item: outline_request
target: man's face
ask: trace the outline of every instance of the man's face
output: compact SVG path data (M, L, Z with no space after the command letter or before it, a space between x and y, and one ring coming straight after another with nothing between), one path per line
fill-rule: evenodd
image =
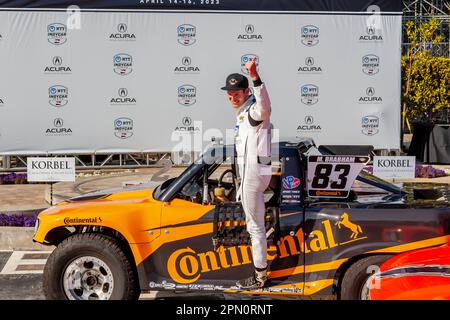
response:
M227 90L227 96L233 108L237 109L243 105L247 99L249 95L249 88L242 90Z

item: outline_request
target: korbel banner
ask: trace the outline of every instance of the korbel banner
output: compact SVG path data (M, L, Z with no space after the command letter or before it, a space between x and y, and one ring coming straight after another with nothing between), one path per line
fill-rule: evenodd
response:
M19 154L117 152L160 152L176 150L199 151L214 137L222 137L225 143L233 143L226 131L234 129L235 113L221 88L228 73L245 73L244 64L251 57L257 58L260 75L268 89L272 105L272 122L280 138L312 137L317 144L356 145L372 145L376 148L399 149L400 123L400 89L401 1L395 1L211 1L73 1L0 1L0 61L4 61L0 78L0 154Z

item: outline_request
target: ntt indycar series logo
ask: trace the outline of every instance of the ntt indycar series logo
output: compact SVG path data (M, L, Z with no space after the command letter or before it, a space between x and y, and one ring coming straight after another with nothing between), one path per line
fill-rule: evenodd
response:
M248 75L248 72L246 68L245 67L246 63L250 61L250 59L255 59L257 69L259 72L259 66L260 60L258 56L254 54L246 54L241 57L241 71L246 74Z
M49 104L55 107L62 107L68 104L68 88L64 86L59 85L55 85L51 87L50 87L48 91L49 97Z
M255 26L251 24L247 24L244 29L245 33L239 34L237 38L238 41L249 42L262 42L263 40L263 36L255 31Z
M184 24L177 27L178 38L178 42L184 46L188 46L193 45L196 41L196 27L192 25L188 24Z
M365 55L362 59L362 72L368 75L374 75L378 73L380 69L380 58L377 56L373 54L368 54L370 55Z
M133 136L133 120L129 118L123 117L119 118L114 121L114 132L115 136L121 139L127 139Z
M180 105L186 106L190 106L195 104L196 102L197 88L191 85L183 85L179 87L178 88L178 101Z
M61 45L67 42L67 29L66 25L59 23L52 23L47 26L48 40L51 44L57 45Z
M306 25L301 28L301 43L309 47L317 45L319 42L319 29L317 26L311 25Z
M63 64L63 59L59 56L55 56L52 60L52 64L50 67L50 65L45 67L44 72L46 74L71 74L72 72L70 66L66 65Z
M133 33L129 33L127 24L123 23L121 23L117 25L116 32L110 34L109 39L112 41L135 41L137 36Z
M301 94L301 102L304 104L309 106L317 103L319 99L319 87L315 85L311 84L308 84L301 86L300 90Z
M115 106L125 106L136 105L137 102L135 98L129 96L129 93L127 88L119 88L117 95L117 96L110 99L110 105Z
M368 115L370 116L364 116L362 119L362 133L368 136L372 136L378 134L379 130L379 119L378 117L373 115Z
M118 54L113 57L114 67L114 72L117 74L124 76L129 74L133 71L132 64L133 60L131 55L120 53L122 54Z

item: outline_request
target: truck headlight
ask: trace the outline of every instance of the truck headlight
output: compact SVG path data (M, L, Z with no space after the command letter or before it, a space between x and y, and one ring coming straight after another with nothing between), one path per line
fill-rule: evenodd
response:
M35 236L38 230L39 226L39 219L36 219L36 222L34 228L34 236Z

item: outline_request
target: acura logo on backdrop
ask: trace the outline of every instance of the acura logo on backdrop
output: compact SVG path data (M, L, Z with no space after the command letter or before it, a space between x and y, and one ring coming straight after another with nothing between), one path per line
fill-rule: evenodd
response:
M366 29L366 34L360 35L359 40L359 41L364 42L381 42L383 41L383 37L381 35L381 29L378 29L374 26L367 26Z
M190 117L184 117L182 120L183 125L188 126L192 124L192 121Z
M246 68L245 69L245 64L251 59L256 59L256 66L258 71L260 60L258 56L254 54L246 54L241 57L241 71L246 74L248 75L248 72Z
M45 131L45 135L48 136L67 136L72 135L73 132L72 129L64 126L64 122L62 118L55 118L53 121L53 127L51 128L47 128Z
M118 97L114 97L110 99L110 105L123 105L121 106L128 105L136 105L136 99L133 97L128 97L129 93L127 88L119 88L118 91Z
M196 41L196 27L192 25L188 24L184 24L177 27L178 38L178 42L183 45L188 46L194 44Z
M187 66L191 65L191 58L189 57L183 57L182 60L182 64L185 66Z
M133 120L129 118L123 117L114 120L114 132L115 136L121 139L127 139L133 136Z
M304 65L299 67L297 71L298 73L303 74L321 74L322 72L322 67L317 65L315 65L315 61L313 57L306 57Z
M54 126L57 127L62 127L63 125L63 119L61 118L56 118L54 121Z
M133 71L132 66L132 62L133 60L131 55L127 54L118 54L113 57L114 67L114 71L115 73L123 76L123 75L127 75L131 73Z
M373 87L370 87L366 88L366 95L364 96L359 97L358 102L358 103L363 104L378 104L383 102L383 100L381 96L377 96L376 93L375 89Z
M200 73L200 70L198 66L192 65L192 61L190 57L186 56L181 59L181 65L180 65L176 67L175 66L174 73L179 74L196 74Z
M68 66L63 66L63 59L59 56L54 56L52 60L52 66L46 66L44 70L44 73L51 74L70 74L72 71L70 67Z
M310 84L306 84L308 85L303 85L300 90L301 92L301 102L306 105L313 105L317 103L319 98L319 90L318 86Z
M176 132L181 132L192 133L199 132L200 130L200 128L195 125L199 123L195 122L194 121L194 125L192 119L189 117L183 117L181 123L183 125L178 126L173 130Z
M64 86L59 85L55 85L51 87L50 87L48 91L49 95L49 102L52 106L59 107L65 106L68 102L68 88Z
M377 134L379 131L379 118L373 115L369 115L362 118L362 133L368 136L372 136Z
M119 92L119 96L122 97L126 97L128 94L128 90L125 88L120 88L118 92Z
M319 42L319 28L313 25L306 25L308 26L303 26L301 29L301 43L307 46L314 46L318 44Z
M124 23L120 23L117 28L118 32L121 33L125 33L127 30L127 25Z
M190 106L196 103L196 87L195 87L191 85L183 85L179 87L178 88L178 103L184 106Z
M370 75L374 75L378 73L380 68L380 59L377 55L370 54L365 56L362 59L362 70L365 74Z
M65 43L67 40L67 29L66 25L59 23L52 23L47 26L48 41L52 44L56 45L60 45Z
M127 24L123 23L121 23L117 25L117 32L111 33L109 37L111 41L112 40L131 41L137 40L136 39L136 35L133 33L129 33L127 32L128 28Z
M304 124L299 125L297 128L297 133L302 133L309 132L307 133L316 132L321 132L322 129L320 125L315 123L314 124L314 120L313 116L309 115L307 115L304 119Z
M60 66L62 63L62 58L58 56L55 56L53 59L53 65L58 66Z
M261 34L255 33L255 26L252 24L247 24L244 29L245 33L242 33L238 35L237 40L240 41L254 42L263 41L263 38Z

